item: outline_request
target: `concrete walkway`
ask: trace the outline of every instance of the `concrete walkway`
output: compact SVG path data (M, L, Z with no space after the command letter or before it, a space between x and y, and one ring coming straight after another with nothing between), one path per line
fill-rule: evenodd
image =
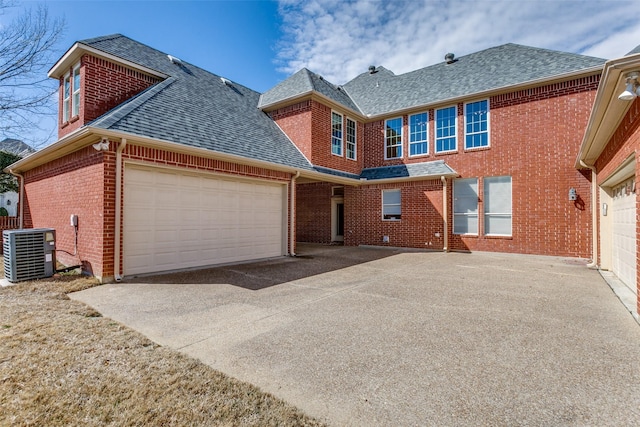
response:
M449 426L472 425L513 426L637 426L640 422L640 327L599 275L576 260L548 257L482 253L422 253L377 249L300 245L302 257L145 278L92 288L70 296L137 330L162 345L175 348L241 380L248 381L334 426Z

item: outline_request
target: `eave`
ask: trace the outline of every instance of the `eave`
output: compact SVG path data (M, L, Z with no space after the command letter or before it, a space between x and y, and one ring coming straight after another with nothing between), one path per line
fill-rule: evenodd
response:
M99 50L79 42L76 42L56 63L48 72L48 77L58 79L62 77L76 63L77 63L84 54L88 54L105 59L109 61L114 62L149 75L164 79L170 76L155 70L151 69L108 53Z
M625 73L632 71L638 71L640 67L640 53L605 62L603 73L583 139L575 165L579 169L588 166L593 166L608 143L634 101L622 101L617 98L625 86Z

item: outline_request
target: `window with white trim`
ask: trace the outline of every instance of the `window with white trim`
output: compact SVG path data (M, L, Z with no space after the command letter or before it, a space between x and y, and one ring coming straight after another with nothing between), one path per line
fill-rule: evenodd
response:
M385 159L393 159L402 157L402 135L403 121L402 116L398 118L390 119L385 120Z
M455 106L444 108L435 110L435 122L436 130L435 149L435 153L457 151L457 107Z
M71 99L71 86L70 73L66 73L64 77L63 86L63 105L62 122L68 122L70 117Z
M489 104L488 99L476 102L465 104L465 149L470 149L490 146L489 145Z
M335 155L342 156L343 148L343 118L341 114L332 111L332 127L331 148L331 152Z
M424 155L428 154L428 113L423 113L415 114L409 116L409 157Z
M511 176L501 176L499 177L487 177L483 179L484 193L484 235L511 236L512 232L512 180Z
M356 155L357 137L356 138L357 127L356 122L346 117L346 158L354 160L356 159Z
M478 178L469 178L467 179L457 179L453 181L453 234L461 234L478 235Z
M390 190L382 190L382 220L401 220L401 189L392 189Z
M73 81L72 79L73 84L72 105L72 116L79 116L80 96L81 79L80 70L80 64L77 64L73 69Z

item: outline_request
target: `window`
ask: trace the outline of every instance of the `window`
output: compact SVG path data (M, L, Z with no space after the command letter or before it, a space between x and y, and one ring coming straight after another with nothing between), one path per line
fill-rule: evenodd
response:
M382 200L383 204L382 208L383 218L385 220L401 220L401 189L394 189L392 190L382 190Z
M512 180L510 176L502 176L500 177L492 177L484 178L484 233L487 235L511 236L512 230Z
M79 116L80 94L81 79L80 74L80 65L78 64L73 70L73 89L72 106L73 116Z
M465 104L465 149L470 149L489 146L488 123L488 119L489 109L488 100L484 100L476 102Z
M343 122L342 115L334 112L332 112L332 129L331 150L332 154L342 156L343 144L343 128L342 130Z
M402 158L402 132L403 122L402 118L397 118L393 119L385 120L385 127L386 131L385 138L385 159Z
M69 121L70 115L71 93L71 87L70 74L68 73L64 76L63 89L63 114L62 121L65 122Z
M457 151L457 146L456 135L457 109L456 105L448 108L438 109L435 111L436 133L436 152L442 152Z
M427 139L428 131L428 113L422 113L409 116L409 156L416 156L428 154L428 143Z
M357 140L356 135L356 122L348 118L346 120L346 157L349 159L356 160L356 144Z
M454 234L465 234L478 235L478 181L475 177L468 179L459 179L453 181L454 214L454 219L453 230Z

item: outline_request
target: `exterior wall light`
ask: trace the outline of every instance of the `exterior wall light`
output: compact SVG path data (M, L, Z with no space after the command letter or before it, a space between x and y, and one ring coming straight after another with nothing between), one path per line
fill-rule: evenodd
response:
M568 195L569 201L576 201L577 199L577 193L575 188L570 188L569 191Z
M626 85L625 89L618 97L619 100L627 101L631 101L640 95L640 85L638 81L638 77L640 77L640 72L634 72L636 71L628 73L625 77Z

